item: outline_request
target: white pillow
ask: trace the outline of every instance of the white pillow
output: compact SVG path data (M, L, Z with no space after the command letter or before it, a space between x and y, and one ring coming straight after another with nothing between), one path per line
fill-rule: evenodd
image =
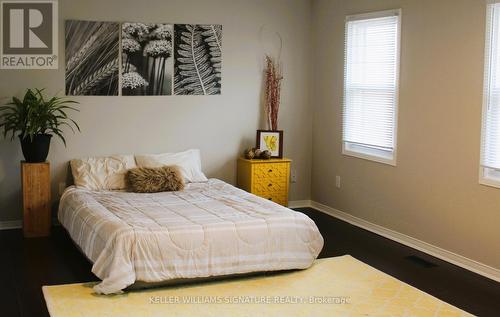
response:
M92 190L119 190L126 189L126 182L125 178L127 170L136 167L135 160L133 155L114 155L116 156L100 157L92 157L72 160L70 164L75 185Z
M144 155L136 155L135 158L138 166L141 167L155 168L156 167L177 165L186 182L204 182L208 180L202 171L201 164L200 151L197 149L192 149L183 152L158 154Z

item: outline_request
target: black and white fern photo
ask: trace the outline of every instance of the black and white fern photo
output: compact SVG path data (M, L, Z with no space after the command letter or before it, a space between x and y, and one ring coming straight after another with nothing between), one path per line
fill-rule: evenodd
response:
M66 61L65 70L66 95L118 95L119 69L119 23L69 20L65 24Z
M172 91L173 64L172 51L173 25L169 24L141 23L123 23L121 44L122 50L122 76L121 81L122 91L122 95L171 95Z
M174 55L175 59L174 68L174 95L216 95L221 93L222 43L222 25L205 25L183 24L175 24L175 44Z

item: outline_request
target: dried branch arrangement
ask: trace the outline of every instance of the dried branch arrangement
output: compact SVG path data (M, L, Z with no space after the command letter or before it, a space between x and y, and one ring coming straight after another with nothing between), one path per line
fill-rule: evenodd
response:
M269 129L274 130L278 130L278 115L280 103L281 83L283 78L282 73L282 68L280 63L268 55L266 55L266 68L265 72L266 82L266 96L265 109L268 121Z

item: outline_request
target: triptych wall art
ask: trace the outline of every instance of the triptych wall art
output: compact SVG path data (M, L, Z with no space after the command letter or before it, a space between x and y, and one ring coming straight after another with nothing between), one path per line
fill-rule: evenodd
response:
M153 95L217 95L221 93L222 37L222 25L206 25L126 22L122 23L69 20L65 22L66 58L66 95L136 96Z

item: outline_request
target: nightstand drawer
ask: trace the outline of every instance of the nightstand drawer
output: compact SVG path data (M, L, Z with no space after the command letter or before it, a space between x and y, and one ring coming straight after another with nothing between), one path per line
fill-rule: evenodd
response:
M284 206L287 206L288 204L285 192L280 194L273 194L264 196L258 195L259 196L266 199L277 203Z
M288 163L271 163L269 164L259 164L253 166L253 175L256 180L262 179L288 179Z
M270 194L281 193L285 194L287 191L287 184L285 180L281 179L260 179L253 182L252 188L252 192L258 195L262 195L264 196Z

